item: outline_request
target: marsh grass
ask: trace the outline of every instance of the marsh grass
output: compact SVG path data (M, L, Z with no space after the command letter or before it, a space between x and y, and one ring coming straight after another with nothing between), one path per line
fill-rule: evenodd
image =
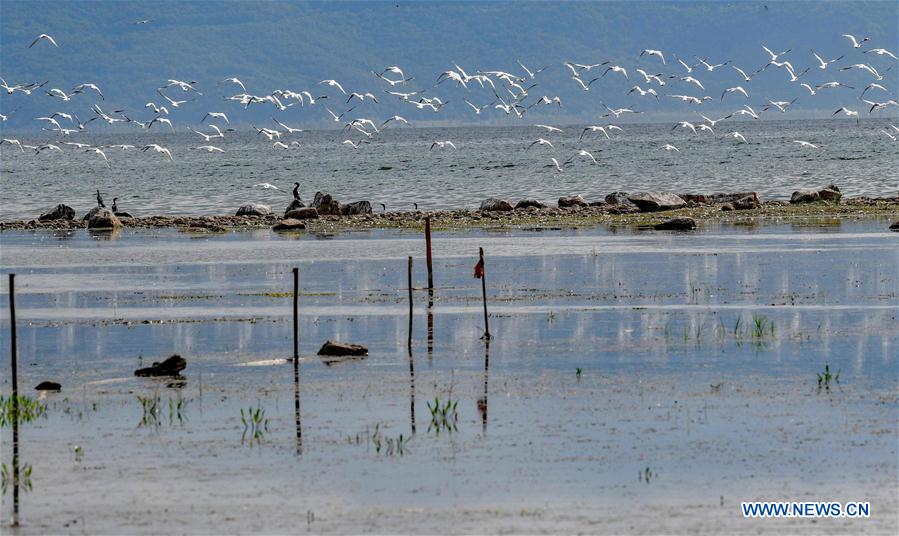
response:
M265 417L265 409L258 405L254 408L251 406L245 410L241 407L240 412L241 421L244 427L241 440L242 443L248 439L251 446L254 443L259 444L264 439L265 433L268 433L269 419Z
M394 438L382 435L381 430L380 423L376 423L374 432L371 436L372 443L378 455L383 454L387 456L403 456L406 452L409 439L402 434Z
M0 467L0 490L4 496L5 495L9 486L9 485L20 486L25 491L31 491L32 487L31 477L33 468L30 464L24 465L18 477L20 482L15 482L15 478L7 464L3 463Z
M157 429L166 422L163 412L167 407L167 425L172 426L177 422L180 426L187 422L187 418L186 411L187 401L180 397L180 395L176 398L169 397L164 404L158 392L154 392L151 396L136 396L142 407L142 417L137 427L142 427L151 426Z
M18 417L15 410L13 397L0 396L0 426L4 426L11 425L15 420L20 424L31 422L40 418L46 418L47 412L47 406L41 402L25 395L17 395L18 407Z
M823 373L817 373L817 379L819 392L822 388L828 391L830 390L831 382L838 384L840 383L839 379L841 370L840 368L836 373L837 374L832 374L829 368L829 364L825 364L825 369Z
M435 397L434 403L426 402L431 414L431 422L428 429L429 433L433 428L439 436L440 431L454 432L458 431L458 415L456 411L458 402L454 402L450 399L441 402L439 397Z

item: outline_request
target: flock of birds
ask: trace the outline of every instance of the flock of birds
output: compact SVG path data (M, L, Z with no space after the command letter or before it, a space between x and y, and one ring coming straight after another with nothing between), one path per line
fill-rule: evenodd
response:
M860 118L899 104L891 89L883 85L884 75L897 66L898 56L885 48L864 48L869 39L846 34L846 51L829 60L812 50L802 56L816 62L802 69L800 53L787 50L776 52L762 44L758 68L746 70L728 61L696 56L689 61L661 50L646 49L639 53L642 62L653 62L651 71L614 64L608 60L595 63L564 62L560 69L580 91L589 92L613 77L634 84L620 97L633 100L634 106L613 108L601 101L603 124L588 125L579 132L577 152L561 161L553 155L547 165L561 173L578 158L593 165L599 164L596 155L579 145L584 139L599 136L610 141L625 129L610 122L628 115L644 113L638 104L642 99L680 101L693 107L690 119L676 122L670 130L687 131L693 135L713 134L731 120L738 118L757 120L765 113L785 114L800 98L811 98L824 91L852 90L854 103L840 106L831 116L846 115L860 124ZM476 116L495 112L525 120L533 107L563 107L562 97L538 93L541 78L549 76L550 66L532 69L519 61L515 71L479 70L470 73L458 65L439 74L427 89L411 89L415 76L408 76L399 65L372 72L373 81L382 86L377 92L349 91L337 79L323 79L312 89L299 90L279 89L260 95L249 92L244 82L236 77L227 77L218 83L236 91L223 99L245 111L251 107L271 107L273 114L294 107L318 107L352 136L340 143L356 151L375 141L386 128L412 123L398 114L384 119L349 116L361 106L377 106L382 98L396 99L411 109L440 113L450 102L434 94L435 89L450 84L463 94L461 104ZM111 168L106 150L149 152L174 162L172 151L158 143L137 146L126 144L99 146L67 140L87 130L92 121L151 130L165 129L177 131L170 112L187 106L202 93L197 81L169 79L154 90L156 98L144 106L153 115L143 121L135 118L137 114L122 109L104 110L101 104L106 99L97 82L84 82L67 90L45 87L49 82L12 85L0 77L0 87L9 95L40 96L40 90L60 105L93 96L89 118L84 122L72 111L58 111L36 118L45 130L62 136L58 142L32 145L6 137L0 141L24 152L62 152L66 146L92 154ZM211 153L225 153L217 143L234 130L225 111L207 111L200 120L203 130L187 126L203 143L191 149ZM782 100L765 99L765 103L750 106L753 78L769 70L780 73L788 84L795 84L794 97ZM257 135L282 151L302 144L292 136L305 130L288 124L272 115L272 127L253 126ZM556 149L553 136L562 133L564 128L547 124L535 124L543 133L523 150ZM711 95L701 77L720 69L732 73L733 84ZM710 101L734 103L733 111L715 119L699 110ZM862 89L835 79L842 73L855 70L865 73L871 79ZM43 46L60 47L53 36L41 33L27 48ZM429 150L455 150L458 146L451 140L434 140ZM737 143L747 143L747 138L735 126L725 136ZM808 150L821 150L821 145L805 140L792 140L796 146ZM895 142L899 136L899 127L890 124L890 130L882 129L878 132ZM680 152L673 140L658 149ZM814 83L810 72L831 80ZM133 24L149 24L154 21L144 19ZM265 182L257 187L277 188ZM0 113L2 123L9 118Z

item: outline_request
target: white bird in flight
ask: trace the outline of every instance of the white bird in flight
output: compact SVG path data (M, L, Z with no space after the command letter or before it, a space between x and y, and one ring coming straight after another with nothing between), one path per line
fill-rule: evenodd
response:
M452 149L456 149L456 148L455 144L451 141L448 140L444 141L434 141L430 147L431 150L435 147L444 148L447 146L454 148Z
M45 40L52 44L56 47L59 48L56 42L53 37L47 34L40 34L31 44L28 48L32 47L40 41Z
M326 79L328 80L323 80L318 84L326 84L332 87L336 87L339 90L345 95L347 95L346 91L343 88L336 80L330 79Z
M666 65L665 57L662 51L658 50L649 49L645 49L641 52L640 56L646 55L653 56L658 56L662 61L663 65Z
M829 64L833 63L840 60L844 57L843 55L831 60L825 60L812 50L811 51L812 53L819 62L819 66L818 66L821 70L825 70Z
M553 144L549 141L545 139L541 138L538 138L538 139L530 144L527 149L528 150L535 145L547 145L554 148Z
M174 161L172 155L169 149L164 147L157 144L150 144L145 146L141 150L144 152L151 149L157 153L161 153L165 155L170 161Z
M861 43L869 41L869 38L865 37L859 42L856 37L850 34L842 34L842 37L846 37L851 43L853 48L861 48Z
M813 148L815 149L819 149L819 146L818 146L807 141L798 140L794 140L793 143L799 144L800 146Z

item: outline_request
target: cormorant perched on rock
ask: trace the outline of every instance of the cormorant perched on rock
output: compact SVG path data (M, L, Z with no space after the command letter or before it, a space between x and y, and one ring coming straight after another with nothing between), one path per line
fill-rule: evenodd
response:
M117 197L113 199L113 203L111 209L116 216L119 217L131 218L133 217L129 214L131 213L124 212L120 212L118 209L117 204Z
M103 200L99 191L99 189L97 189L96 197L97 201L99 207L105 207L104 201Z
M293 196L296 201L301 201L301 199L299 193L299 184L297 181L293 189Z
M379 203L382 208L383 213L386 213L386 204L382 203Z
M415 202L413 202L413 203L415 210L418 210L418 204Z

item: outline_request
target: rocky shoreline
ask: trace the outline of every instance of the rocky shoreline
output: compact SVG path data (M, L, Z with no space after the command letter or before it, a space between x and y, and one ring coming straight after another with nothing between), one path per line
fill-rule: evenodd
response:
M347 230L422 228L426 217L430 218L434 230L474 229L544 229L589 227L601 225L645 227L650 228L677 218L691 218L700 224L713 222L751 224L806 222L811 225L831 225L843 219L882 218L893 222L899 219L899 196L877 198L865 197L828 199L804 192L800 201L761 201L755 193L694 195L687 194L645 193L630 195L616 192L597 202L588 202L577 196L560 198L557 207L549 207L532 200L524 200L514 205L504 200L488 199L477 209L414 211L356 214L317 214L308 208L290 210L283 218L271 212L261 215L221 216L172 216L124 217L117 220L123 228L175 228L185 232L212 233L270 228L276 231L333 232ZM0 221L0 231L29 230L69 230L89 228L90 220L72 219L41 220ZM681 200L674 203L672 196Z

